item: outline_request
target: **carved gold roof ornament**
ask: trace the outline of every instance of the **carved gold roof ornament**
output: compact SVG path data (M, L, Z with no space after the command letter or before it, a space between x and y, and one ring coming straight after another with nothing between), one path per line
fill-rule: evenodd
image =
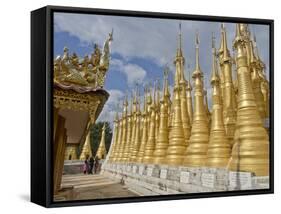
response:
M59 86L63 88L67 87L72 89L85 90L91 90L99 88L103 88L107 72L109 68L110 58L110 45L113 40L113 29L104 43L103 50L101 51L97 43L93 45L93 53L91 53L90 58L87 53L82 60L74 52L71 56L69 53L69 49L65 46L63 56L57 56L54 62L54 83Z

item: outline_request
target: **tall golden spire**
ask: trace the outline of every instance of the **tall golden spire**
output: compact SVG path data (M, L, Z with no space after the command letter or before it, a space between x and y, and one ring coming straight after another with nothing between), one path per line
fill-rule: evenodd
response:
M137 161L137 157L139 150L141 142L140 129L141 115L139 103L139 90L137 87L136 98L137 102L136 109L136 115L135 132L134 141L134 145L132 153L131 160L132 162L136 162Z
M254 42L250 41L250 61L251 75L252 83L254 95L256 99L256 102L259 113L263 123L266 117L266 114L264 98L262 93L261 86L262 79L258 73L259 66L258 63L259 63L255 55L254 50L253 43Z
M159 133L157 138L154 152L153 157L154 155L154 161L153 159L154 164L163 164L165 161L166 150L167 150L169 144L169 140L168 135L169 137L168 122L168 113L169 101L168 84L168 73L167 68L164 68L164 73L163 96L161 101L160 102L161 106L160 107L160 118Z
M97 157L100 159L105 159L106 154L107 152L106 153L105 140L105 129L106 131L105 122L102 128L102 134L99 146L97 151L96 156Z
M124 162L128 162L129 159L131 154L130 153L130 148L132 140L131 138L132 130L132 121L134 114L134 108L133 104L134 98L133 93L130 100L130 111L128 115L127 116L127 133L126 143L124 147L124 151L123 156L121 161Z
M186 86L187 94L187 105L188 113L189 117L190 125L192 125L193 117L193 112L192 97L192 93L191 95L192 88L190 80L190 65L188 65L188 70L189 78L187 82L187 88Z
M154 97L155 101L155 140L157 140L159 130L160 116L160 84L158 78L155 83Z
M182 38L181 25L181 21L179 24L179 31L178 38L177 53L177 57L182 57L183 53L182 55Z
M166 76L164 84L163 95L163 96L167 103L168 107L168 123L169 131L171 130L172 122L173 113L172 110L172 103L170 99L170 95L169 88L168 78L170 73L170 70L167 64L164 68L164 76Z
M120 147L122 139L123 124L122 123L122 115L121 118L119 118L117 122L118 124L118 130L116 146L114 148L114 152L113 156L112 161L115 162L118 160L119 153L120 151Z
M212 167L226 167L229 160L231 150L229 142L226 136L223 121L223 112L221 100L220 89L216 58L215 39L213 35L212 42L212 70L211 83L213 88L212 97L213 102L212 111L212 118L210 136L207 155L207 161L206 165Z
M190 134L190 126L187 109L186 92L186 81L184 77L184 66L185 60L182 54L181 55L177 54L174 61L175 67L174 90L172 108L172 118L170 131L169 136L169 145L166 154L167 154L166 159L167 164L174 165L179 165L182 163ZM179 30L180 30L179 34L181 39L181 25Z
M156 126L155 119L156 115L155 110L155 99L152 99L152 102L150 106L150 115L148 116L150 119L149 123L148 138L147 143L145 147L144 154L142 161L144 163L148 163L146 164L152 163L153 159L153 154L155 147L155 130Z
M126 94L123 104L122 122L122 136L118 153L117 160L119 163L122 159L124 154L124 150L126 142L127 136L127 121L128 105L128 99L127 94Z
M251 58L250 53L251 55L250 50L251 52L250 47L250 33L248 28L248 24L242 23L240 24L239 25L240 35L242 36L245 44L245 48L247 59L247 63L250 68L250 56Z
M238 101L237 120L234 141L234 145L232 149L232 153L228 169L235 171L249 171L255 173L256 176L268 176L269 172L269 139L266 131L263 127L256 104L251 81L250 71L248 66L245 44L245 38L241 36L240 28L240 24L236 24L236 35L233 46L236 50L236 59L238 79Z
M218 51L217 55L219 59L220 71L219 75L220 81L221 95L223 104L223 108L224 106L225 86L224 66L224 50L227 49L226 39L224 39L224 30L225 26L223 22L221 25L221 40L220 49Z
M174 90L173 99L172 110L173 114L169 136L169 145L167 149L166 156L166 163L170 165L179 165L182 163L184 156L184 152L186 148L185 140L182 121L181 107L180 96L180 86L178 81L177 80L174 84Z
M181 73L179 72L183 71L183 67L185 59L184 59L182 51L182 38L181 27L181 23L179 23L179 29L178 40L178 44L176 56L174 62L174 63L176 67L176 71L174 79L175 82L179 82L179 77L180 79Z
M179 57L177 56L174 62L174 63L176 67L176 73L180 74L179 75L180 96L181 112L181 116L184 134L185 144L186 147L188 145L188 141L190 136L190 122L188 112L187 103L186 84L186 80L184 74L184 68L185 60L183 56ZM181 31L180 34L181 36Z
M223 50L221 62L223 75L224 77L224 86L223 88L224 96L222 96L223 110L223 116L226 133L228 139L232 146L235 128L236 120L236 100L233 83L232 78L232 60L229 51L227 47L226 28L224 27L221 29L222 33L222 38L221 38L223 45Z
M199 34L197 31L196 36L196 60L195 67L195 71L194 71L197 76L197 74L198 72L202 74L200 67L199 56L199 41L200 43L199 38Z
M146 85L144 89L143 110L142 114L143 120L142 127L141 142L138 154L137 155L137 159L136 161L141 163L143 158L146 145L148 137L148 116L146 104L147 99L146 101L147 90Z
M263 62L260 57L257 45L255 33L254 35L254 52L256 56L257 62L257 71L261 79L261 90L263 95L265 108L265 116L268 117L269 117L269 105L270 107L269 98L269 82L266 78L265 72L265 66Z
M135 91L133 93L133 100L132 107L133 105L131 117L131 135L130 144L128 154L128 161L133 161L133 154L135 143L136 124L137 120L136 112L137 110L137 91L135 88Z
M189 166L204 166L206 162L206 156L208 145L209 137L209 133L208 124L206 118L206 113L204 105L203 85L203 81L202 79L203 75L200 68L199 63L199 44L198 33L196 36L196 66L192 76L194 80L194 111L193 120L189 145L186 151L186 157L184 160L184 165Z
M220 47L218 51L217 52L217 56L221 58L223 56L224 46L225 46L224 41L225 40L221 39ZM223 29L225 28L225 24L223 23L221 23L221 38L223 38Z
M150 108L152 104L152 86L151 81L148 85L146 101L146 105L148 113L149 115L151 111L150 112Z
M165 66L164 69L164 79L163 94L163 98L168 99L170 99L169 85L168 82L169 69L168 66Z

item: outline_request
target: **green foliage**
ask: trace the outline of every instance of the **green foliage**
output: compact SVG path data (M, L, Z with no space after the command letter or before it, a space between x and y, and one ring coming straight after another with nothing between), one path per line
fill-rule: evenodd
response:
M106 151L108 152L111 143L112 135L112 131L109 122L104 121L102 122L98 122L93 125L92 126L90 132L91 130L91 145L93 156L95 156L98 149L99 144L101 139L102 132L102 128L105 122L105 143Z

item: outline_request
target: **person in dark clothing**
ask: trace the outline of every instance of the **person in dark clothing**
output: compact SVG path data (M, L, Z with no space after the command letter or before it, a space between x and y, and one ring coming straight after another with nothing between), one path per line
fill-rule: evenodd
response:
M89 170L89 166L88 157L84 162L83 170L84 174L87 174Z
M94 160L94 159L92 156L89 161L89 170L88 174L93 174Z
M94 171L94 173L97 174L98 173L99 165L99 159L97 155L95 158Z

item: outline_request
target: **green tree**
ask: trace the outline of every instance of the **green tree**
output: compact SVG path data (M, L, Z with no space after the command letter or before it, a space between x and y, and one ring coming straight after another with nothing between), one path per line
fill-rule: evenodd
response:
M112 136L112 130L110 126L110 123L105 121L101 121L103 122L98 122L93 125L92 126L90 130L91 132L91 136L90 134L91 140L91 145L93 156L95 156L98 149L101 138L102 132L102 128L105 122L105 143L106 151L108 152L110 147Z

